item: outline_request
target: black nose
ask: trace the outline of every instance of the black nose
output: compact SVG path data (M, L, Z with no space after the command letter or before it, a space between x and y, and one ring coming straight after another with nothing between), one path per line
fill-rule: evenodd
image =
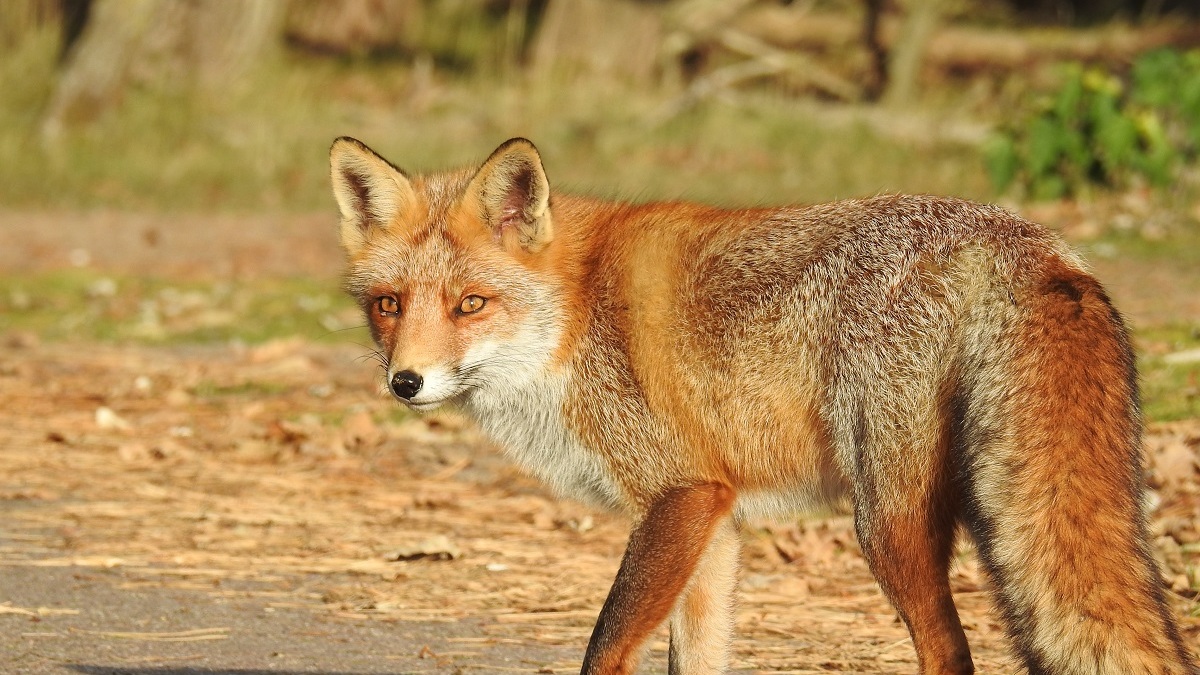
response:
M420 391L423 383L423 378L418 374L408 370L404 370L396 373L391 379L390 386L393 393L398 397L406 400L410 399Z

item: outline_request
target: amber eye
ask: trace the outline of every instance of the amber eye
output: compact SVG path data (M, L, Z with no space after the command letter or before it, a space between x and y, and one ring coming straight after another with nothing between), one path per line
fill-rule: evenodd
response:
M486 303L486 299L480 296L475 295L471 295L466 297L462 300L458 309L460 314L471 314L477 312L483 308Z
M394 297L388 296L378 297L376 302L380 314L386 316L393 316L398 315L400 310L398 301Z

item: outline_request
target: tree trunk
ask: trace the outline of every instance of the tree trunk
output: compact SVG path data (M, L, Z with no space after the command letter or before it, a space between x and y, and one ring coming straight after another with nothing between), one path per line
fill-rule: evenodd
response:
M887 84L883 94L883 102L890 107L907 107L912 105L917 97L922 63L929 41L938 24L944 0L908 0L907 14L898 39L891 52L887 75Z
M876 101L881 97L887 85L888 67L888 52L881 41L880 30L881 19L884 8L884 0L866 0L863 27L863 42L870 56L869 67L864 88L864 96L867 100Z
M155 11L158 0L102 0L93 7L89 20L72 52L68 54L42 124L42 135L49 140L55 140L69 124L90 121L117 102L131 62Z
M119 104L124 90L133 83L153 89L177 89L222 92L246 76L278 41L285 3L272 0L96 0L74 50L68 54L42 124L43 137L52 141L68 126L92 121Z
M661 15L655 8L628 0L550 0L536 38L532 63L535 76L541 78L551 75L567 78L586 74L644 84L651 81L656 74L663 29Z

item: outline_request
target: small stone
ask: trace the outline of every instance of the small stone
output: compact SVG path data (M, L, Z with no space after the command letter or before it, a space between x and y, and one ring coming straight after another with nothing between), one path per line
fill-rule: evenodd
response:
M121 417L114 411L106 406L101 406L95 410L95 421L98 427L102 429L117 430L128 430L133 427L129 422Z

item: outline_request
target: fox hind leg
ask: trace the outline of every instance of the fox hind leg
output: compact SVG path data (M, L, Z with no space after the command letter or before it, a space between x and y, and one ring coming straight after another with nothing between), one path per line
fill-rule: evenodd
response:
M907 626L917 652L921 672L925 675L966 675L974 672L968 644L953 601L948 575L957 521L957 502L948 476L943 472L896 470L906 465L889 461L861 468L863 475L854 498L856 531L864 554L879 584Z
M726 672L734 623L735 594L737 585L740 554L740 541L737 526L732 516L728 516L716 529L707 549L677 603L670 620L669 675L708 675Z

